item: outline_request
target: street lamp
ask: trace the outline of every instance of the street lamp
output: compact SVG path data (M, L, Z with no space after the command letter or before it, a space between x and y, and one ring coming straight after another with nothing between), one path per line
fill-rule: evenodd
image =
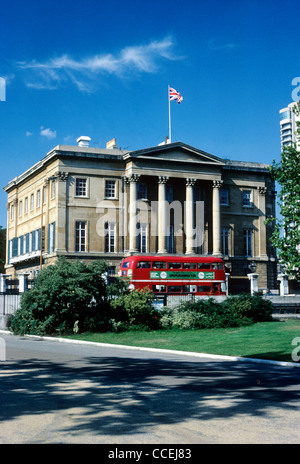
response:
M253 260L249 265L250 266L248 266L251 272L251 273L255 273L256 269L256 264Z

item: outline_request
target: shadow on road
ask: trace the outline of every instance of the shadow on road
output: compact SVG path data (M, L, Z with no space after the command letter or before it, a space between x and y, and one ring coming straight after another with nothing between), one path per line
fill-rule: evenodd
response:
M0 420L5 421L29 414L42 414L60 411L64 414L75 414L76 418L72 425L72 431L97 432L103 434L132 434L154 425L181 423L189 419L207 420L222 417L231 418L238 414L257 416L267 415L269 407L289 409L299 404L300 396L298 369L279 369L274 367L263 370L255 364L223 362L192 362L157 359L140 359L128 356L126 357L96 357L72 359L70 363L45 361L40 359L30 359L19 361L8 361L0 365L0 393L1 397ZM76 415L79 407L81 413Z

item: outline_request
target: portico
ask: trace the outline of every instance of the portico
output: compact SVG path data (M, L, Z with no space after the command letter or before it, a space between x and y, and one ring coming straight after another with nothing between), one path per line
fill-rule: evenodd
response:
M157 176L157 200L148 200L138 198L138 190L140 175L136 174L126 178L126 182L129 186L129 190L127 210L129 214L129 245L128 252L133 254L139 251L137 246L138 234L138 225L140 217L140 211L146 213L146 220L150 230L157 235L157 247L148 251L153 253L164 254L169 252L167 245L167 240L171 233L172 227L176 224L181 226L181 230L176 230L177 237L181 236L184 244L184 249L181 251L187 255L196 253L196 238L197 233L201 232L201 236L204 237L204 214L199 214L196 218L197 210L196 206L203 200L196 201L194 191L195 186L201 185L201 179L197 179L188 177L184 179L185 187L185 196L183 204L177 199L168 202L167 193L167 187L172 181L178 184L178 178L173 178L169 176ZM212 199L212 222L213 226L211 230L213 247L212 254L216 256L221 256L220 201L219 190L222 182L221 180L210 182L211 188L209 192L209 182L207 193ZM148 182L152 183L154 178L142 176L143 185ZM171 211L173 212L173 221L170 221ZM204 204L200 211L204 212L205 206ZM157 223L149 225L151 220Z
M176 237L181 237L182 246L180 251L188 255L196 253L197 234L203 238L209 233L213 246L210 252L217 256L221 256L221 243L220 198L219 191L222 184L222 176L221 169L224 164L222 160L190 147L177 147L177 150L158 147L128 154L125 158L126 162L126 180L129 185L129 202L128 206L130 230L128 253L135 253L137 249L137 226L140 201L138 197L138 188L139 182L151 186L156 189L152 198L147 197L147 207L151 209L149 220L157 220L156 233L157 237L156 246L148 251L153 253L164 254L170 252L167 245L168 238L173 240L174 224L177 224ZM212 216L211 221L207 218L206 223L208 224L212 221L212 227L207 226L205 233L205 221L204 215L206 201L212 206ZM203 202L202 217L196 217L197 206L201 202ZM195 197L195 189L201 189L205 194L201 199ZM173 193L171 199L167 194L168 187L173 187ZM176 216L170 223L170 208ZM182 231L178 230L179 223ZM153 223L150 230L154 230ZM157 213L155 218L155 206Z

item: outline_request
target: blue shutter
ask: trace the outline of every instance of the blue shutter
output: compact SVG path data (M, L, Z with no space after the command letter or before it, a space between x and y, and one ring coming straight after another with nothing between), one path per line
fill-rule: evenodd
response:
M29 251L29 233L27 233L26 236L26 253L30 252Z
M41 230L39 227L38 232L38 250L41 250Z
M12 239L12 257L14 257L18 255L18 238L16 237Z
M55 222L48 224L48 253L50 253L54 251L55 247Z
M48 253L50 253L50 234L51 228L50 226L52 225L48 224Z
M53 226L53 247L52 251L56 250L55 249L55 225L56 225L54 221Z
M20 255L22 255L24 253L23 248L23 235L19 237L20 241Z
M34 230L31 234L32 234L32 251L35 251L36 233Z

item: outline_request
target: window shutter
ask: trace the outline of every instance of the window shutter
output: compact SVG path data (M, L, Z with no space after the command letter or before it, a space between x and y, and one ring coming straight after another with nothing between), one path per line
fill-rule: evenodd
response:
M26 253L30 252L29 251L29 233L27 233L26 236Z
M38 232L38 244L37 249L40 250L41 248L41 230L39 227Z
M23 234L20 238L20 254L21 256L24 252L23 247L24 238L23 240Z
M35 251L35 245L36 235L34 230L31 234L32 234L32 251Z
M53 240L52 244L53 242L52 251L56 250L55 249L55 225L56 225L54 221L53 226Z
M18 238L16 237L12 239L12 257L13 257L17 256L18 252Z

